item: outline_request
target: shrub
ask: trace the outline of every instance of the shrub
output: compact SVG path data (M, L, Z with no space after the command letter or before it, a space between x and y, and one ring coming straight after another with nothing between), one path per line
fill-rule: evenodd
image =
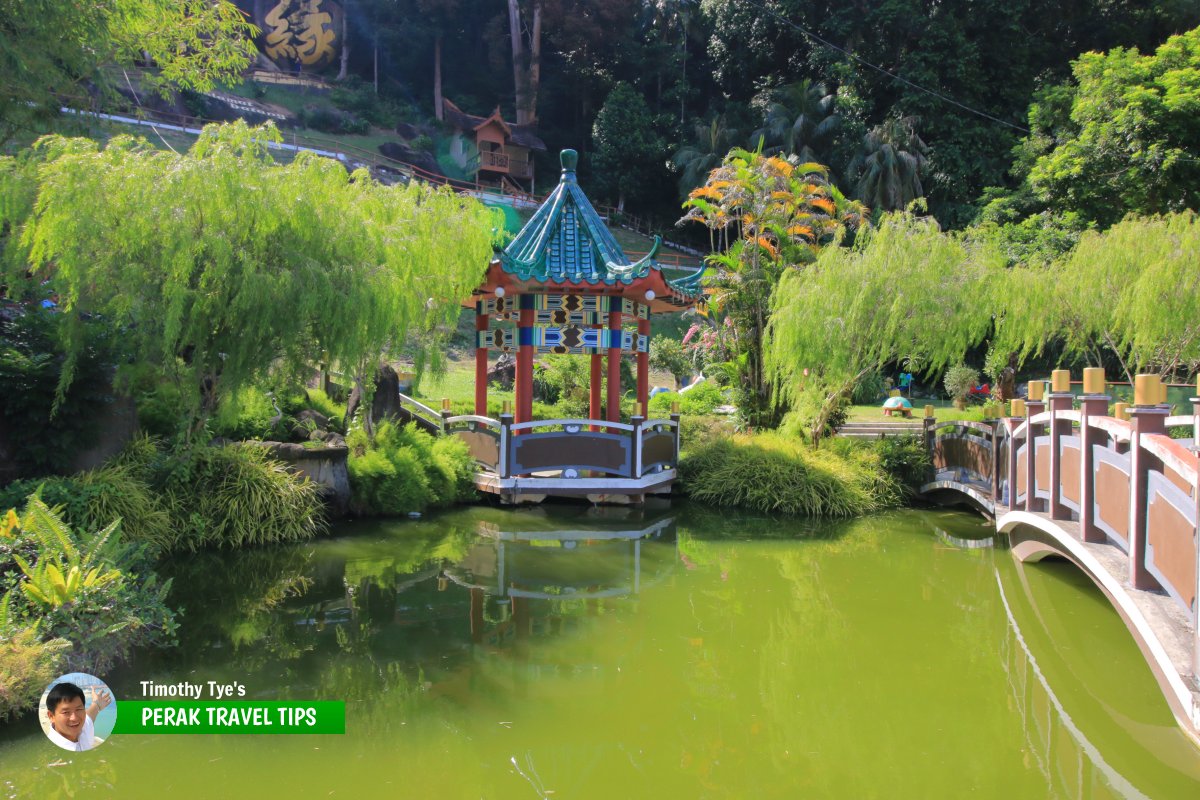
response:
M716 407L726 403L723 391L714 384L706 381L683 393L667 392L661 393L652 398L649 403L651 416L665 416L671 413L672 403L679 402L681 415L705 415L712 414Z
M963 407L970 394L972 388L979 384L979 374L977 370L963 365L958 365L947 370L944 380L944 384L948 393L959 407Z
M70 643L62 639L41 640L35 628L20 628L15 625L6 626L0 618L0 722L26 714L35 706L41 693L48 684L62 673L63 651L70 647Z
M35 495L29 499L19 520L12 514L0 529L0 576L7 594L0 608L0 629L11 630L15 625L35 631L54 649L58 640L70 641L71 649L62 651L68 669L101 672L126 657L134 646L171 644L175 639L175 615L165 604L170 582L159 584L152 573L143 575L145 550L120 543L119 523L113 523L97 533L79 533L66 524L58 513ZM50 652L26 654L48 661Z
M340 432L345 432L345 418L347 406L345 402L339 402L331 398L322 389L310 388L304 391L306 397L304 406L321 413L329 419L332 427Z
M400 426L385 421L378 426L373 442L361 429L354 429L346 439L351 451L348 466L354 505L358 513L372 515L400 515L423 510L429 507L445 507L474 497L474 465L465 443L454 437L435 439L412 424Z
M877 371L872 371L859 380L852 392L852 403L858 405L873 405L878 403L885 392L885 381L883 375Z
M266 392L256 387L245 387L223 399L209 424L212 435L237 441L266 439L280 434L283 415Z
M921 485L925 483L931 463L930 455L921 437L911 436L900 436L884 437L872 443L878 455L881 468L893 478L902 489L906 498L915 496Z
M762 434L715 441L691 451L679 464L684 490L694 499L720 506L738 507L760 512L827 517L848 517L862 515L898 505L902 493L895 481L881 467L878 455L852 444L815 450L801 441L774 434Z
M651 368L667 372L672 375L677 386L690 375L694 370L691 358L685 353L682 344L677 340L661 334L651 339L649 353L649 364Z
M254 444L232 444L222 447L201 446L171 456L164 466L164 488L178 525L174 548L194 550L204 547L233 548L307 540L325 528L324 510L317 485L308 479L291 473L283 463L270 457L266 449Z

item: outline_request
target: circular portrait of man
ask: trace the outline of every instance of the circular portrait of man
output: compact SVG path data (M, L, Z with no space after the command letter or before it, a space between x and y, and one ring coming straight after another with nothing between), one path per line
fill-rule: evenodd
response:
M55 680L42 695L39 707L39 717L43 731L54 745L69 751L86 751L100 745L107 739L115 724L117 709L111 691L101 679L85 673L70 673Z

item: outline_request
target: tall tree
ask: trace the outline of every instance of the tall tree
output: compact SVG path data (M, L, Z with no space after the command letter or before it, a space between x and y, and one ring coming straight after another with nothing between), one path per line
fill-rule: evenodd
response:
M186 155L152 149L145 141L118 136L103 149L90 140L50 138L20 158L0 158L0 194L26 200L0 207L0 226L23 231L9 238L6 249L18 251L33 272L28 280L20 267L10 275L10 287L35 289L45 280L59 297L68 361L60 387L67 387L81 344L79 314L98 314L122 331L132 354L172 374L200 425L223 397L275 371L295 374L319 360L332 361L354 375L372 374L380 354L409 342L410 334L452 327L461 299L470 294L491 254L492 212L470 198L419 185L384 187L360 172L350 176L339 162L302 153L289 165L274 164L266 144L279 136L272 127L254 129L238 124L208 127Z
M708 258L716 273L709 280L711 307L733 320L737 402L741 415L754 426L775 424L778 408L772 399L771 382L764 366L763 347L771 311L771 298L782 275L810 263L843 229L861 224L861 206L842 197L828 181L825 167L738 149L730 152L722 165L711 173L705 185L693 191L684 206L689 210L683 220L703 223L713 234L713 249L721 251Z
M733 148L739 132L727 126L724 115L718 115L707 121L697 121L694 126L692 140L676 151L672 158L672 167L681 173L678 182L681 196L686 198L691 191L705 182L710 172L721 165L727 153Z
M750 148L762 147L764 152L794 154L802 161L817 161L827 163L834 136L840 124L835 105L836 96L823 84L807 78L766 92L757 100L763 111L763 126L752 134Z
M928 149L916 131L916 119L910 118L891 119L873 129L864 137L861 149L847 168L855 184L855 196L873 209L892 211L903 209L912 201L924 195L921 178L927 162Z
M624 210L627 199L637 197L652 186L655 173L661 171L661 162L665 144L655 129L653 116L643 97L627 83L622 82L615 85L597 116L593 128L592 170L598 185L611 196L616 196L618 210Z
M63 104L89 109L93 104L92 87L110 87L114 78L102 68L109 64L130 65L136 60L149 59L158 67L147 79L161 89L182 88L207 91L223 80L237 81L256 53L250 36L256 31L229 0L103 0L99 2L77 2L73 0L1 0L0 5L0 113L0 146L21 131L43 131L47 123L58 117Z
M926 374L934 374L961 360L965 351L981 342L991 329L992 321L987 305L992 285L1003 276L1004 258L988 240L971 240L941 231L935 220L899 213L884 216L878 227L859 234L853 247L826 247L809 269L785 273L773 297L768 367L786 399L794 400L815 386L825 393L823 408L814 425L814 436L820 431L833 404L870 372L902 359L921 364Z

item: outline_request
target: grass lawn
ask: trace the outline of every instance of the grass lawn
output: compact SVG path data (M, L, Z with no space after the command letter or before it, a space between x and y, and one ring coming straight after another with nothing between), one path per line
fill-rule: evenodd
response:
M913 419L918 420L923 417L923 407L927 404L935 406L935 418L942 421L962 420L983 421L982 405L969 406L966 410L961 411L954 408L952 402L948 400L928 400L914 399ZM884 417L881 405L852 405L847 410L847 422L865 422L902 421L904 417Z

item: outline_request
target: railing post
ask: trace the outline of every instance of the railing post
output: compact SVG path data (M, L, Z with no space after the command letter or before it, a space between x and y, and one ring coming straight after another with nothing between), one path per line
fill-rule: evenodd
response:
M1026 483L1025 512L1038 512L1040 504L1036 495L1036 441L1037 437L1032 418L1045 411L1045 403L1043 399L1044 385L1043 381L1030 381L1028 385L1026 440Z
M1064 434L1069 435L1071 428L1071 420L1060 420L1058 416L1059 412L1071 410L1074 398L1070 391L1070 374L1068 370L1053 370L1052 375L1052 391L1048 398L1051 416L1049 429L1050 443L1050 498L1048 504L1048 509L1051 519L1060 520L1070 520L1072 511L1060 502L1062 497L1061 476L1061 439Z
M1008 469L1008 488L1007 507L1011 510L1017 510L1018 480L1018 449L1015 431L1026 412L1024 402L1018 399L1010 402L1010 418L1006 420L1009 436ZM1028 449L1028 426L1026 432L1026 446Z
M1148 489L1148 473L1157 465L1157 459L1144 450L1141 444L1141 437L1148 435L1165 433L1165 420L1169 412L1158 404L1158 394L1157 375L1138 375L1135 379L1135 406L1129 411L1132 418L1132 429L1130 445L1131 474L1130 478L1129 565L1129 578L1132 588L1151 590L1161 588L1159 583L1150 573L1145 564L1146 552Z
M449 425L448 420L451 415L451 404L449 398L442 398L442 406L440 411L441 427L441 431L443 435L448 435L449 431Z
M1000 477L1003 466L1000 461L1000 446L1003 438L1001 434L1003 422L998 417L994 417L989 420L992 429L991 438L992 449L991 454L991 479L992 487L991 498L994 505L1001 501L1000 486L1001 482Z
M681 441L680 430L680 404L673 401L671 410L670 419L675 424L673 429L674 441L674 456L672 464L672 469L677 468L680 455L680 445Z
M937 472L937 468L934 462L934 432L936 424L936 419L934 415L934 408L931 404L924 407L923 428L923 440L930 459L930 465L926 478L926 482L931 482L936 478Z
M633 477L639 480L642 476L643 467L642 446L642 426L645 420L644 416L640 414L634 414L631 418L631 423L633 427L632 435L633 449Z
M1108 537L1095 524L1095 469L1094 448L1106 434L1098 435L1097 429L1091 427L1089 420L1093 417L1107 417L1110 398L1105 393L1104 371L1100 368L1085 368L1084 373L1084 393L1081 400L1080 449L1080 505L1079 520L1081 537L1084 542L1105 543Z
M514 420L513 414L506 411L500 415L500 443L498 473L500 478L508 478L510 469L510 452L512 437L511 427Z

